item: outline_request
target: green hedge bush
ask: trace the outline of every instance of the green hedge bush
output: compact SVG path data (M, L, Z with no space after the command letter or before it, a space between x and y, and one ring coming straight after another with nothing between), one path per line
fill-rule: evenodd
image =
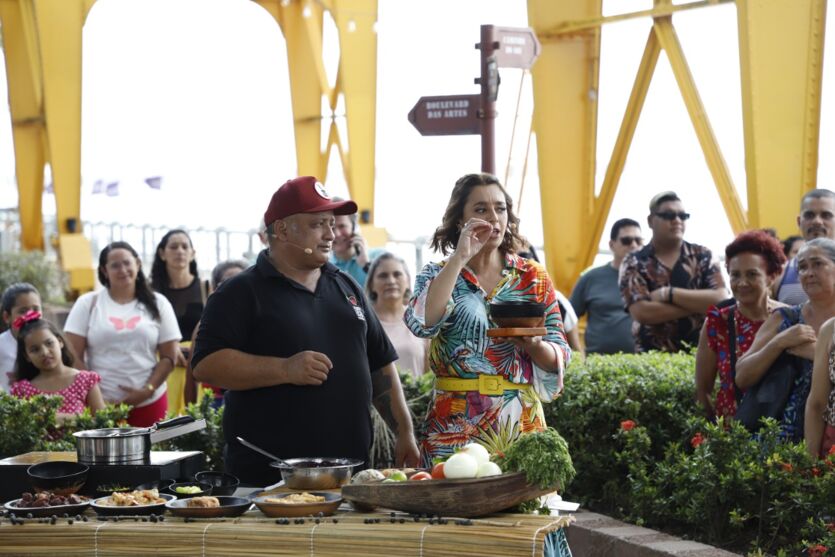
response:
M59 303L65 301L65 292L68 284L66 274L62 272L57 262L49 259L40 251L24 251L15 253L4 253L0 260L0 292L4 291L9 285L19 282L27 282L35 286L42 295L44 301Z
M573 360L565 374L563 395L545 408L546 422L567 440L577 475L564 497L607 514L625 515L629 494L625 481L627 470L617 461L615 436L622 421L633 420L645 426L652 441L650 458L660 461L667 443L681 440L688 430L688 423L698 412L694 399L694 355L687 353L670 354L650 353L641 355L590 355L584 360Z

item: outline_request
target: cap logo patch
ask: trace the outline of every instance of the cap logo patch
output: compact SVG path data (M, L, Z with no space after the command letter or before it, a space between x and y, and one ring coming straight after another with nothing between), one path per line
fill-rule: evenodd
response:
M317 194L321 197L327 200L331 199L326 190L325 189L323 184L318 181L314 183L314 188Z

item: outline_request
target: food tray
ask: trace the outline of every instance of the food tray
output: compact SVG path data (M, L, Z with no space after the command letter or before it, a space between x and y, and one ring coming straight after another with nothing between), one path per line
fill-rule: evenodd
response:
M292 517L315 516L321 514L321 516L329 516L335 513L343 499L339 494L328 492L308 492L314 495L326 497L324 502L288 504L272 503L265 500L269 498L279 499L290 495L293 493L282 493L273 495L256 497L252 500L262 513L270 517Z
M62 516L65 514L74 515L82 513L92 503L88 500L78 504L64 505L59 505L44 507L18 507L17 505L21 498L7 502L4 506L6 510L19 517L25 517L30 513L34 518L49 517L53 515Z
M166 504L177 499L177 497L169 494L159 494L159 497L165 499L165 502L151 505L135 506L114 506L102 504L109 497L102 497L94 500L89 504L98 515L107 516L134 516L138 515L143 516L155 514L163 514L166 508Z
M554 491L556 487L545 489L528 484L524 473L517 472L477 479L408 481L398 482L379 482L345 485L342 489L342 496L347 500L357 503L362 507L380 507L407 512L437 514L448 516L471 517L483 516L513 507L523 502Z
M208 508L202 507L188 507L189 499L179 499L171 501L165 504L166 509L174 516L193 518L207 518L230 517L236 517L241 515L251 508L252 502L250 499L242 497L224 496L215 496L218 500L221 506Z

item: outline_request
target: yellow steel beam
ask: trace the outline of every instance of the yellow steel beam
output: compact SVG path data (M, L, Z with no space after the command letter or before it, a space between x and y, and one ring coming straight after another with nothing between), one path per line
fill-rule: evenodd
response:
M340 56L338 85L344 95L346 115L347 137L347 153L343 153L343 165L352 199L356 201L361 215L367 212L371 224L374 220L376 109L377 64L377 36L374 28L377 17L377 0L333 0L332 14L339 32Z
M796 216L800 198L804 192L817 186L817 177L821 86L826 0L737 0L744 132L750 225L775 227L780 235L796 233Z
M747 229L747 217L731 178L730 173L708 119L707 114L701 100L670 17L655 18L653 32L666 53L695 131L724 208L733 230L737 234ZM665 2L670 0L660 0Z
M654 31L650 31L621 125L606 172L595 210L591 216L592 227L585 239L583 267L590 265L599 248L599 242L603 232L617 187L623 171L628 153L657 63L661 49Z
M561 37L543 44L542 53L532 68L534 99L534 127L537 143L545 251L549 272L557 287L567 293L589 259L586 246L578 240L588 234L588 220L595 208L594 185L596 145L597 97L599 69L600 29L596 28L575 36ZM552 0L528 0L528 21L538 35L562 22L601 17L601 0L577 0L570 2L556 2Z
M68 222L74 221L76 227L80 226L80 190L81 182L80 167L81 145L81 61L82 27L89 3L79 0L34 0L38 39L43 73L44 111L47 116L46 136L48 142L59 234L77 231L68 229Z
M327 163L323 164L321 137L322 101L323 92L321 74L314 69L322 64L322 47L321 32L323 17L323 9L320 3L295 1L287 2L276 0L258 0L258 4L265 8L278 22L285 37L294 123L294 132L298 175L313 175L324 181L326 177Z
M279 23L286 39L293 109L298 173L315 175L325 182L332 148L337 148L351 196L358 204L360 211L368 211L373 223L376 114L376 36L377 0L321 0L315 3L301 0L257 0ZM336 82L332 86L328 81L323 60L323 18L326 11L332 15L339 34L340 57ZM336 108L340 95L344 96L347 145L338 137ZM329 106L331 122L326 141L322 146L322 100Z
M550 29L545 30L537 37L542 41L553 39L560 35L570 34L589 29L599 28L605 24L619 22L644 17L656 17L669 16L674 13L723 4L732 2L735 0L702 0L681 4L668 3L657 5L649 9L608 16L591 18L575 21L566 21L559 24Z
M42 73L38 47L34 8L32 1L18 1L0 0L0 18L7 73L8 90L15 155L16 172L19 195L19 210L22 248L26 250L43 249L43 223L41 207L44 182L44 167L46 160L44 127Z

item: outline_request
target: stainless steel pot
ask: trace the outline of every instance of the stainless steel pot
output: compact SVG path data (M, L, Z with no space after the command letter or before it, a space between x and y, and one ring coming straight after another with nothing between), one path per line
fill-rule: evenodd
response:
M190 416L182 416L160 422L149 428L107 428L81 431L73 434L76 439L78 462L86 464L122 464L150 462L150 445L205 428L206 424L204 419L196 419Z

